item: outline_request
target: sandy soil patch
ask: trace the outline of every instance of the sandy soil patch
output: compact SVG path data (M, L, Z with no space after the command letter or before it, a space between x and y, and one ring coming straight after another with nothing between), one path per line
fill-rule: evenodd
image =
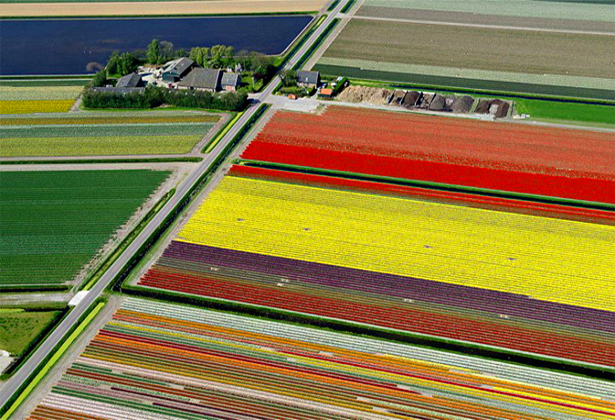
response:
M149 16L159 15L234 14L261 13L300 12L318 11L326 5L327 0L221 0L219 1L182 1L130 2L36 3L4 3L0 9L0 17L33 17L56 16L126 16L130 15Z

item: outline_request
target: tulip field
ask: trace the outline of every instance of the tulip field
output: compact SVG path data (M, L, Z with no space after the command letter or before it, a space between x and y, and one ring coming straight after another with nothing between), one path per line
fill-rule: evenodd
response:
M613 134L592 131L532 126L521 124L487 122L465 119L420 115L335 106L330 106L320 115L278 111L243 154L244 159L249 160L404 179L566 199L615 204L615 152Z
M220 115L197 112L140 112L114 113L86 112L67 114L12 116L0 118L0 156L7 157L50 156L128 155L149 154L172 154L189 153L194 147L220 119Z
M350 191L366 192L397 197L408 197L450 204L464 205L472 207L525 214L593 223L615 225L615 213L608 211L535 202L486 196L481 196L474 194L432 189L426 187L420 188L401 185L321 175L244 165L233 165L228 173L235 175L267 180L280 181L302 185L326 187L330 187Z
M615 366L615 306L612 298L615 294L615 247L615 227L389 196L260 179L232 173L209 195L157 261L138 282L144 286L367 324L391 329L601 365Z
M133 214L170 174L166 171L134 170L92 170L88 171L10 171L0 172L0 229L2 236L0 243L0 288L19 288L25 286L49 286L65 284L73 280L81 270L114 235L117 229L127 222Z
M78 419L191 419L214 418L241 419L310 419L339 418L368 419L401 418L442 419L462 418L535 419L607 419L615 414L615 387L613 383L422 348L208 310L130 298L125 300L113 316L63 372L27 418L33 420Z
M37 86L35 82L34 83L22 82L2 82L0 85L0 114L18 114L41 113L66 112L70 110L78 96L82 92L84 82L77 84L68 82L64 85Z

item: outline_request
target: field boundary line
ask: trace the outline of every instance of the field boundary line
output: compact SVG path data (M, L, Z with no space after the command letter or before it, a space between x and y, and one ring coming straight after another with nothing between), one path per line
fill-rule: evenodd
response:
M398 18L376 17L371 16L355 15L352 19L363 20L379 21L418 24L451 26L466 27L488 29L516 30L523 31L547 32L554 33L593 35L615 36L615 32L603 32L591 31L573 30L546 28L527 27L500 25L477 24L457 22L449 22L439 21L421 20Z

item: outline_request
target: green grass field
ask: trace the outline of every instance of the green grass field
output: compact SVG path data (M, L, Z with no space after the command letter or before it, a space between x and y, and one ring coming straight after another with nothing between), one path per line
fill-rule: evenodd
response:
M0 241L0 289L8 287L14 288L31 285L59 285L71 281L113 235L132 215L168 176L170 172L142 170L110 171L101 170L97 171L70 171L0 172L0 230L2 234Z
M55 321L61 311L35 311L31 312L21 311L5 311L0 308L0 349L8 352L15 356L20 356L26 351L31 343L36 340L39 334L48 328L51 323Z
M219 116L205 113L175 112L164 113L156 112L129 112L122 114L108 114L82 112L69 115L56 114L51 117L29 116L16 116L0 118L0 156L7 157L61 156L132 155L180 154L189 152L209 131L219 119Z
M515 105L519 114L529 114L532 119L545 121L558 122L573 122L585 124L611 126L615 126L615 106L559 102L546 101L523 99L515 99Z

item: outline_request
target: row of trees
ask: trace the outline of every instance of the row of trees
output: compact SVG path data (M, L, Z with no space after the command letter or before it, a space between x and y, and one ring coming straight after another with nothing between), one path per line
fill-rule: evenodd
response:
M134 109L153 108L165 104L181 107L225 110L232 111L241 111L247 106L247 94L238 92L229 92L222 94L217 94L205 91L172 90L151 86L146 88L141 92L134 92L125 94L108 91L99 91L89 88L85 89L82 97L84 106L88 108L109 108Z
M113 77L124 76L136 70L138 66L146 64L159 65L181 57L190 57L198 66L210 68L235 68L240 65L242 71L247 71L253 73L256 80L262 80L275 73L274 58L256 52L242 51L236 52L232 46L218 45L210 47L195 47L187 51L183 49L175 49L171 42L153 39L145 51L138 51L121 53L115 50L111 55L106 66L107 77Z

